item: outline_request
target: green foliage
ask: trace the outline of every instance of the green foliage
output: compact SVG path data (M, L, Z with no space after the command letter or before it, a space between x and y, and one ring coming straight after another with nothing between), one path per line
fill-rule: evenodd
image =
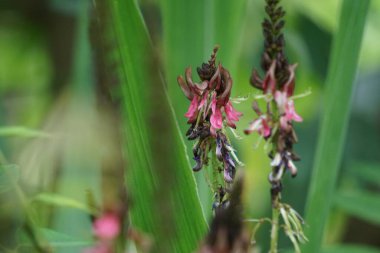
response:
M87 246L91 245L94 243L90 240L78 240L78 238L65 234L50 229L44 228L35 228L34 231L39 236L45 240L48 245L54 248L63 248L70 247ZM21 249L33 247L33 245L31 241L30 242L30 237L25 234L25 232L21 232L18 239L19 241L19 246Z
M8 127L0 127L0 137L21 137L30 138L39 137L43 137L48 138L46 137L51 137L51 135L47 133L37 130L31 129L21 126L10 126Z
M380 224L380 212L379 214L380 206L380 201L378 193L372 193L367 191L361 190L349 190L343 191L338 193L334 198L334 202L336 206L342 209L348 213L368 221L375 224Z
M64 207L72 208L80 210L86 212L86 213L96 215L97 211L85 204L75 199L58 194L52 193L40 193L31 200L43 203L50 205Z
M323 253L380 253L380 250L373 248L365 246L357 245L339 245L335 246L331 246L326 248L321 251Z
M0 166L0 193L2 193L12 189L17 181L18 181L20 174L19 168L15 165L4 165Z
M131 222L134 227L154 237L155 244L153 252L190 252L194 250L204 235L207 226L201 209L194 179L184 149L184 144L181 138L174 117L173 111L169 103L164 84L159 71L159 67L144 23L135 0L126 1L111 1L111 22L118 48L121 64L119 72L119 76L122 87L123 102L122 106L124 115L123 123L127 161L126 166L126 179L128 190L132 197L130 212Z
M351 174L357 178L362 180L366 182L372 183L375 185L380 185L380 172L379 165L374 163L353 163L349 168L349 173Z
M324 228L328 217L331 202L335 186L338 170L340 166L350 109L350 103L354 85L354 79L356 72L364 27L369 4L368 0L359 1L353 0L345 0L342 5L339 28L334 37L334 40L326 85L324 104L324 110L312 178L306 210L306 222L310 225L307 234L310 242L304 247L304 251L310 253L318 253L321 246Z

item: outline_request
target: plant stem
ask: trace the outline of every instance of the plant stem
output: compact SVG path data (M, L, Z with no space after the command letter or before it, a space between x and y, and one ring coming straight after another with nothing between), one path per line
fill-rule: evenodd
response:
M280 213L278 207L278 195L274 201L273 200L272 213L272 219L271 238L270 253L277 253L278 251L278 241L279 223L279 219Z
M219 181L218 163L218 162L215 151L216 145L215 141L212 141L212 144L210 145L211 155L211 167L213 179L212 180L212 190L214 193L218 191Z

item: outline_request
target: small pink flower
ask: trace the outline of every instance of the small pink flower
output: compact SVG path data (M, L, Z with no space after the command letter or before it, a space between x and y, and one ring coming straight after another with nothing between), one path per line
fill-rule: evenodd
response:
M224 106L225 115L226 113L227 122L228 126L233 127L231 128L236 128L234 121L237 122L242 115L243 114L239 112L234 109L230 101Z
M285 113L285 107L288 102L287 92L276 91L274 97L278 107L279 111L280 115L281 114Z
M288 98L288 95L286 91L280 92L282 91L276 91L275 96L275 100L277 104L279 110L279 114L284 115L280 117L280 125L282 129L288 129L288 124L292 121L300 122L302 121L302 117L298 115L295 111L294 102L293 100Z
M302 117L295 112L295 109L293 100L289 100L286 105L285 108L285 116L289 122L290 121L293 120L297 122L302 122Z
M216 131L217 129L221 129L223 125L223 121L222 114L220 109L217 105L216 95L214 93L213 99L212 97L211 107L212 113L210 118L211 128L210 126L210 131L214 137L216 135Z
M198 97L196 96L194 96L192 100L188 110L185 115L188 119L189 124L190 123L192 123L196 120L198 113Z
M265 77L263 81L263 88L264 94L270 93L274 94L276 87L276 80L275 75L276 61L273 61L268 71L267 72Z
M265 138L269 137L271 134L271 129L266 119L266 117L265 115L261 115L259 118L251 122L248 129L247 129L243 131L247 134L253 133L252 132L256 131Z
M109 213L108 213L96 219L93 224L93 231L96 236L101 239L110 240L111 240L118 236L118 235L120 231L120 223L119 218L115 214Z

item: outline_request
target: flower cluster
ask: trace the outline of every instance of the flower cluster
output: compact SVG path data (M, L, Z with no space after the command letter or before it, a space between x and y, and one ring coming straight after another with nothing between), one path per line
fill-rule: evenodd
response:
M274 147L271 151L269 155L272 160L271 165L273 169L272 173L268 176L272 186L272 195L277 195L281 190L281 181L283 173L288 170L292 176L296 176L297 169L293 162L299 160L298 156L293 151L293 144L298 141L293 126L293 122L301 122L302 118L296 113L294 105L293 96L295 84L295 71L296 65L287 65L288 79L283 83L279 83L276 77L276 60L273 60L263 80L259 76L256 71L253 74L254 86L262 90L264 94L264 98L267 104L267 109L265 114L259 108L257 102L254 101L253 108L259 117L251 122L249 126L245 131L246 135L252 132L258 132L264 139L272 141Z
M180 75L177 80L184 94L191 102L188 110L185 115L188 119L188 123L192 124L186 134L189 140L197 140L193 150L194 159L197 163L193 168L194 172L201 170L203 166L208 164L208 154L214 149L218 160L223 164L224 178L225 182L232 183L235 173L235 163L233 159L233 150L224 131L225 124L229 127L236 128L235 124L239 119L242 114L236 111L231 104L230 97L232 85L232 80L228 71L219 63L216 67L215 60L218 47L215 47L210 60L197 69L201 82L197 83L192 80L192 72L189 66L185 71L185 79Z
M240 163L237 158L225 132L226 128L236 128L235 124L242 115L234 109L230 99L232 84L232 79L228 71L220 64L216 65L215 63L218 47L215 47L209 61L196 69L200 79L200 83L197 83L192 80L192 75L190 67L185 70L185 79L181 75L177 79L179 84L184 94L191 102L188 110L185 115L188 119L188 123L191 125L186 134L189 140L196 140L193 149L194 159L196 163L193 168L194 171L199 171L205 166L210 164L212 179L211 181L206 174L206 179L209 183L214 195L215 200L212 207L215 213L228 207L230 202L230 186L234 179L236 171L236 164ZM211 159L208 157L211 153Z

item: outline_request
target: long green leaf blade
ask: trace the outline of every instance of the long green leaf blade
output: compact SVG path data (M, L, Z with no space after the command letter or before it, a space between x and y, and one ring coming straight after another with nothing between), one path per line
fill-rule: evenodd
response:
M346 135L347 125L349 117L351 97L353 92L354 82L365 22L368 10L369 0L345 0L342 6L339 27L335 36L326 84L326 91L325 105L317 151L315 159L311 185L309 190L308 201L306 208L306 222L310 225L307 234L310 242L305 246L304 252L313 253L319 252L322 242L323 233L328 216L337 175L341 160L344 141Z
M132 196L132 204L130 213L133 226L152 236L155 242L153 252L192 252L197 246L204 234L207 227L198 198L195 181L187 158L184 144L180 136L159 70L146 28L136 2L132 0L120 1L112 0L111 6L112 23L117 41L121 64L120 77L122 85L124 120L126 143L127 166L126 177L128 190Z
M79 239L70 235L64 234L50 229L44 228L35 228L35 232L37 233L46 240L49 244L49 246L53 247L54 249L58 248L77 247L89 246L93 244L93 241L89 239L85 240ZM19 247L24 248L30 248L34 245L30 242L30 238L22 231L20 231L20 234L18 239L19 241Z
M380 224L380 201L379 194L369 192L362 190L354 190L356 191L350 190L352 191L342 192L337 194L334 198L334 203L337 207L342 209L348 213L351 214L375 224Z
M337 245L335 246L331 246L326 248L322 250L322 253L380 253L380 250L366 246L354 245Z

